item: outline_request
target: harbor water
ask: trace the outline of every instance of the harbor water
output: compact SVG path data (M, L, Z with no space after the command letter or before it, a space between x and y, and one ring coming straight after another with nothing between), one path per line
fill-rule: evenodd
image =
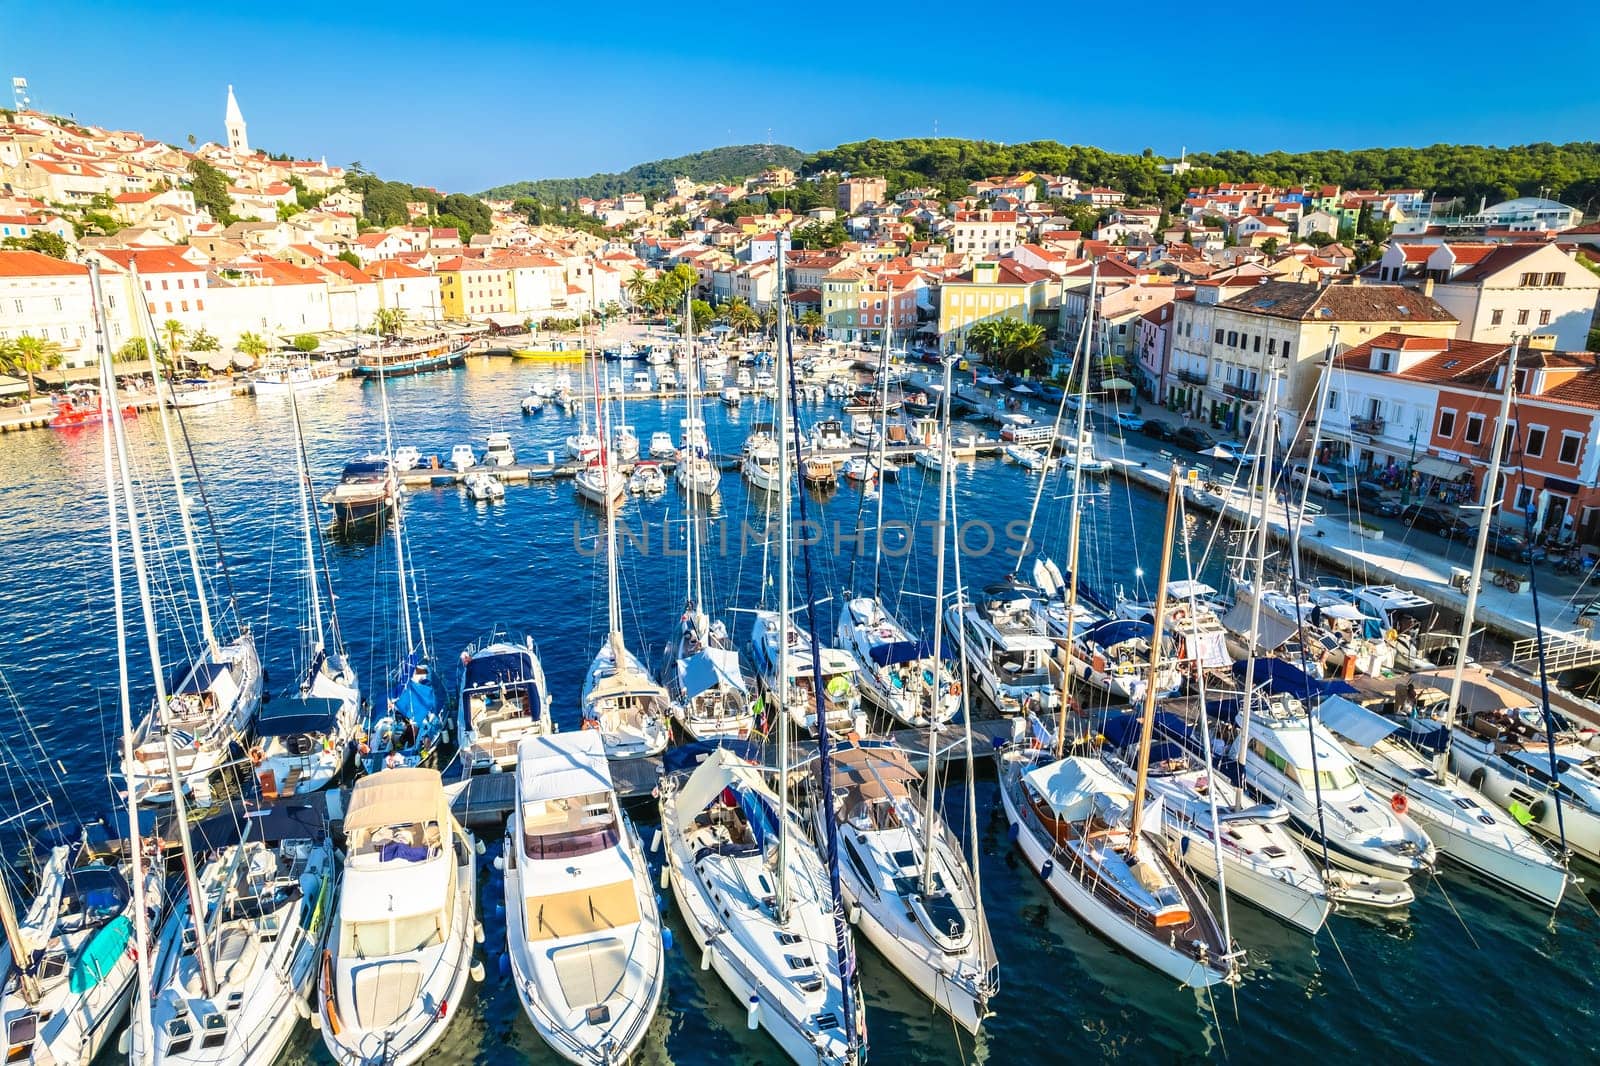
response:
M1418 902L1397 916L1345 911L1311 939L1239 903L1231 908L1233 935L1250 953L1243 984L1202 994L1179 988L1111 947L1054 902L1010 846L992 768L976 774L981 887L1001 967L996 1013L975 1041L919 997L859 938L872 1060L888 1063L1272 1061L1301 1048L1327 1061L1539 1062L1600 1060L1600 871L1589 869L1554 917L1451 868L1416 883ZM29 750L29 729L56 765L45 767L60 814L86 816L110 810L119 711L99 428L9 435L1 475L0 666L27 718L5 717L0 738L13 753ZM457 485L411 489L405 516L427 635L449 686L459 651L497 625L536 638L562 728L578 728L578 689L606 622L603 514L578 500L569 480L512 484L501 503L473 503ZM237 604L228 622L254 628L273 690L283 690L302 665L302 561L289 400L238 399L184 413L228 570L208 569L218 595ZM833 632L843 591L878 589L908 623L931 632L937 477L908 465L876 500L850 485L805 495L819 629ZM459 370L393 381L387 389L395 443L416 446L426 458L506 430L523 462L543 463L578 426L553 408L525 417L518 408L530 380L552 369L478 357ZM673 939L665 998L639 1061L778 1063L777 1045L745 1028L745 1008L683 948L691 942L668 891L662 900ZM630 497L622 508L624 622L629 646L655 664L685 605L685 497L673 486L657 500ZM555 1062L523 1016L504 964L501 882L488 868L481 879L485 975L451 1025L436 1062ZM762 544L771 504L729 470L703 529L711 609L744 645L753 607L772 603L772 569ZM996 456L956 465L962 581L972 589L1012 572L1039 476ZM366 690L375 691L398 659L390 535L329 541L341 632ZM1106 593L1147 591L1159 559L1161 500L1110 478L1087 496L1082 577ZM347 460L384 448L378 387L350 380L299 399L315 485L325 491ZM153 562L169 664L183 654L186 581L154 411L129 424L161 547ZM714 451L736 455L753 422L771 419L770 401L725 408L712 394L702 406ZM1055 558L1063 555L1070 479L1047 481L1033 534ZM679 432L683 400L630 400L623 415L646 449L653 431ZM1197 572L1217 584L1229 546L1202 516L1187 534ZM292 1044L290 1062L329 1061L308 1025ZM968 784L958 775L942 794L958 829ZM148 663L134 655L136 702L149 699ZM648 804L636 810L647 842L656 831ZM839 415L835 408L802 407L802 420ZM882 554L856 549L882 530ZM22 784L7 779L13 805L24 804ZM16 826L6 827L5 850L17 854Z

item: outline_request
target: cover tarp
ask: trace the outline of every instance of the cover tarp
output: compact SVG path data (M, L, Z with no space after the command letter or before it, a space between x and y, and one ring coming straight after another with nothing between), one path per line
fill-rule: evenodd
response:
M830 753L834 771L833 783L835 788L843 787L857 789L865 798L874 799L889 796L903 796L907 794L906 784L920 780L920 775L912 768L904 751L892 745L851 745Z
M450 815L439 771L418 767L387 769L358 781L352 792L344 823L346 833L385 826L434 821L446 823Z
M524 684L529 679L528 653L520 650L493 654L480 654L471 658L464 668L463 688L469 692L497 688L502 684L513 686Z
M1059 818L1070 821L1081 821L1098 809L1109 823L1116 821L1121 812L1132 807L1133 793L1112 772L1096 759L1075 756L1036 768L1025 775L1025 780L1049 805Z
M887 665L918 661L930 657L932 653L931 642L923 640L908 640L876 645L869 650L869 655L873 662L879 665Z
M1501 684L1481 670L1467 669L1463 673L1459 704L1469 713L1480 713L1528 707L1536 702L1533 697ZM1447 694L1452 686L1453 671L1449 670L1414 672L1410 680L1421 689L1432 689Z
M334 721L343 706L343 701L336 698L308 696L301 698L281 699L259 709L256 725L256 734L261 737L279 737L330 731Z
M1083 640L1104 648L1110 648L1134 639L1143 638L1148 639L1153 632L1153 625L1142 621L1125 619L1110 619L1091 626L1080 635Z
M209 689L212 683L220 676L229 672L230 664L206 661L196 664L190 673L177 675L169 685L169 689L174 695L204 692Z
M1265 611L1260 613L1257 647L1267 651L1275 651L1295 635L1297 628L1293 623ZM1249 632L1252 610L1245 602L1238 602L1220 619L1221 623L1231 631L1243 635Z
M251 811L228 809L197 822L190 830L195 849L214 852L234 845L246 839L261 842L274 843L289 839L322 839L325 835L326 825L317 810L303 803L285 802L263 810Z
M406 680L393 691L390 701L394 711L412 721L421 721L436 712L439 705L439 695L430 677L418 678L415 671L419 663L419 653L414 653L406 659Z
M518 798L523 802L580 797L612 791L612 781L600 731L591 729L525 738L519 743L517 754Z
M1254 682L1257 687L1265 687L1269 694L1284 694L1314 700L1327 695L1349 695L1357 690L1340 680L1323 680L1312 676L1293 664L1281 659L1271 658L1255 658ZM1241 680L1246 676L1249 660L1241 660L1233 663L1233 673Z
M134 932L132 921L127 916L119 916L96 931L78 955L72 959L69 974L69 990L76 994L82 994L96 987L110 972L125 952Z
M730 649L707 647L686 660L678 660L677 667L680 681L686 698L690 699L716 687L732 688L742 694L748 693L740 670L738 652Z
M1359 747L1370 748L1399 729L1397 724L1341 696L1331 695L1322 700L1318 708L1318 716L1321 722L1338 736Z

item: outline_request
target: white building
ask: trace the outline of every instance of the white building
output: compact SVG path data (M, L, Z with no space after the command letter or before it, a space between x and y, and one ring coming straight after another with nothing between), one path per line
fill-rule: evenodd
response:
M81 264L68 263L33 251L0 250L0 341L28 335L60 344L65 367L88 366L95 362L94 320L89 268ZM130 338L126 297L109 284L106 288L111 348L113 352Z

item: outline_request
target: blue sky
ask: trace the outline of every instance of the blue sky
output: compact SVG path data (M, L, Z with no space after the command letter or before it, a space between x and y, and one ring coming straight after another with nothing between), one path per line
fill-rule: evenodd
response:
M380 6L78 3L30 4L0 1L0 76L27 76L36 106L179 143L189 134L220 141L226 86L234 83L255 146L347 163L356 160L385 177L467 192L521 178L581 175L725 144L773 140L809 150L869 137L948 135L1011 141L1047 138L1120 150L1304 149L1460 142L1503 144L1594 138L1600 91L1590 66L1572 60L1600 46L1594 20L1562 28L1561 61L1542 47L1511 46L1489 58L1480 45L1435 50L1426 36L1407 36L1397 8L1365 30L1352 12L1306 29L1290 7L1256 16L1281 32L1252 32L1247 19L1162 0L1139 7L985 9L934 1L851 24L830 18L828 5L768 5L745 9L612 3L482 7L494 20L450 20L451 6L398 0ZM1443 15L1458 43L1506 16L1471 0ZM800 12L803 23L763 34L763 12ZM990 18L987 11L1029 10L1021 20Z

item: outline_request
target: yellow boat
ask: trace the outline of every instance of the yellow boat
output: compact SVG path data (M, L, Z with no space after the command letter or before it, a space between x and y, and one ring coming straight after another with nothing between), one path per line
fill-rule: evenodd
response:
M575 362L583 360L584 352L582 347L562 350L554 349L515 349L511 352L514 358L525 360L551 362Z

